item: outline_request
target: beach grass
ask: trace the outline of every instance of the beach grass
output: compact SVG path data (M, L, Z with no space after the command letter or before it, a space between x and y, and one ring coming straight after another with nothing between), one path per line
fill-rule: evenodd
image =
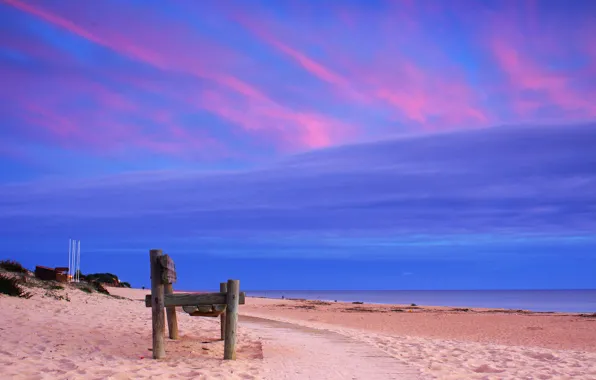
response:
M11 272L24 273L28 273L29 271L25 268L18 262L13 260L0 260L0 268L4 269L6 271Z
M24 290L20 285L22 281L18 278L17 278L3 274L0 274L0 293L16 297L27 298L27 299L32 297L32 295Z

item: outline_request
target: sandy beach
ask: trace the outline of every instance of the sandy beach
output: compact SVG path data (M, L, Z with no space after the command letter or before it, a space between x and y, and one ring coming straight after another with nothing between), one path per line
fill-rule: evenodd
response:
M251 298L241 308L238 343L238 360L223 362L222 357L223 343L218 340L219 320L211 318L194 318L180 312L178 317L181 339L177 341L166 340L167 359L157 361L151 358L151 314L142 301L148 290L108 288L113 296L85 292L65 284L65 289L51 290L31 287L32 299L24 299L0 295L0 334L0 378L6 379L297 379L596 379L596 318L573 315L545 315L488 311L453 311L448 308L406 309L402 306L349 304Z
M335 332L372 345L391 355L394 359L419 371L421 378L456 379L596 379L596 315L588 315L557 313L534 313L523 311L457 308L441 307L415 307L404 305L384 305L337 303L301 300L281 300L258 298L251 298L249 303L242 309L243 314L287 322Z
M596 380L596 0L0 0L0 380L165 380L169 379L272 380Z

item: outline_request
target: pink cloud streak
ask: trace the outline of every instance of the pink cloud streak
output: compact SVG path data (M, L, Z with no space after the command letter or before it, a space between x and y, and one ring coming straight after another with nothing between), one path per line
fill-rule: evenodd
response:
M155 153L173 155L179 157L201 156L202 158L230 156L229 150L219 142L199 130L187 131L173 124L171 111L164 112L133 100L109 89L97 82L74 74L58 77L32 76L0 67L0 75L10 79L0 93L0 100L8 107L4 116L19 126L14 131L14 136L38 143L49 141L65 149L90 151L104 155L125 154L127 150L145 149ZM149 133L145 128L126 120L129 115L135 115L160 127L156 131ZM73 103L81 99L93 100L93 107L74 107ZM40 89L53 89L50 94Z
M540 107L547 105L553 105L576 114L592 117L596 116L596 105L582 94L572 88L573 76L563 72L558 73L544 68L532 61L528 54L522 53L522 49L518 49L501 39L494 39L491 48L501 68L508 77L515 109L523 116L527 116ZM523 99L523 91L533 91L546 97L550 102Z
M439 129L439 124L431 120L439 120L442 128L457 127L465 123L483 126L488 125L490 119L486 112L476 105L475 95L470 87L457 75L453 81L445 75L423 71L412 62L399 55L384 54L381 59L390 61L392 65L373 61L359 66L351 57L341 57L334 47L321 43L326 50L335 54L332 58L332 62L342 62L349 75L350 80L346 80L347 75L341 75L335 70L316 61L303 52L280 41L276 36L284 34L284 28L279 26L272 32L260 26L264 24L263 20L252 20L238 13L233 13L229 16L239 23L261 40L295 61L314 77L335 86L338 95L368 106L382 102L391 106L407 120L415 122L429 130ZM344 10L337 10L344 19L350 14ZM412 32L418 31L414 24L407 28ZM354 24L357 18L352 15L350 24ZM399 19L407 19L406 15L400 14ZM413 12L413 4L407 9ZM312 40L305 36L306 41Z
M250 101L263 103L261 108L264 109L269 106L273 106L278 117L285 120L291 119L296 128L302 128L305 136L311 136L300 139L306 147L318 147L322 144L328 145L339 140L331 140L332 135L342 139L343 137L332 131L340 122L332 120L321 115L312 116L317 120L324 120L329 119L331 125L319 122L315 123L307 122L303 114L295 112L273 101L260 91L246 82L229 74L219 73L212 69L207 69L204 61L184 52L188 49L178 49L171 44L173 39L160 37L158 33L146 32L144 26L139 36L151 35L155 37L150 41L145 38L132 38L116 34L113 27L109 32L93 33L74 22L42 9L14 0L6 0L7 3L21 10L67 30L81 37L136 60L149 64L160 69L180 72L194 76L198 78L211 80L223 87L245 97ZM238 124L248 131L258 129L266 129L275 124L275 119L268 124L255 124L249 125L246 121ZM206 108L222 116L223 112L221 107L210 109ZM320 130L314 132L313 125ZM237 118L233 119L238 123Z
M72 138L92 148L120 150L126 138L136 147L166 154L181 154L201 148L216 156L233 155L224 139L230 136L229 146L242 140L282 152L324 147L354 141L357 136L389 133L479 127L497 123L515 113L511 120L527 120L540 115L583 118L596 117L596 106L589 101L596 91L588 86L596 71L596 55L591 38L575 39L546 31L539 8L534 1L488 13L485 5L470 5L469 11L455 6L466 48L453 48L455 32L447 37L442 28L453 23L445 13L446 5L439 2L388 2L378 8L329 6L330 20L319 22L321 8L296 1L294 8L280 19L254 7L240 15L229 8L216 9L207 23L194 23L175 6L166 15L151 7L136 8L130 3L119 3L117 11L110 2L84 3L54 3L0 0L4 4L72 35L61 43L45 41L31 29L22 35L0 37L0 42L41 62L50 62L52 79L32 80L6 72L16 65L17 57L0 72L11 86L0 90L0 97L14 105L10 117L22 117L69 146ZM94 54L116 57L109 69L93 67L90 76L84 52L74 60L68 49L85 45L89 41ZM577 47L592 58L591 65L572 70L563 66L565 55ZM208 125L191 125L206 113L213 115ZM55 80L72 64L78 73ZM64 89L54 97L48 95L53 86ZM512 32L495 32L500 22ZM242 28L220 21L220 15L225 21L236 20ZM469 30L478 30L478 37L467 39ZM25 115L16 115L19 109L27 111ZM31 70L30 76L42 75ZM131 74L130 67L140 70ZM573 41L562 47L562 41Z

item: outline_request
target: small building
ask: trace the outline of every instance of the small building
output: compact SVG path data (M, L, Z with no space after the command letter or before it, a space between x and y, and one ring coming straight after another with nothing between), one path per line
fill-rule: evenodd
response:
M67 282L72 281L72 276L68 275L69 268L67 267L57 267L55 268L56 276L56 280L60 282Z
M35 271L35 276L41 280L50 281L69 282L68 267L63 267L51 268L43 266L36 266Z

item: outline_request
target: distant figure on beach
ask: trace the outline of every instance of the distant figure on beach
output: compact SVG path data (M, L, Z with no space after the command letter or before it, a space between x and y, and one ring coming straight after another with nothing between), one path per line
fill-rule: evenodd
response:
M282 294L281 299L285 299L284 294L283 296Z

